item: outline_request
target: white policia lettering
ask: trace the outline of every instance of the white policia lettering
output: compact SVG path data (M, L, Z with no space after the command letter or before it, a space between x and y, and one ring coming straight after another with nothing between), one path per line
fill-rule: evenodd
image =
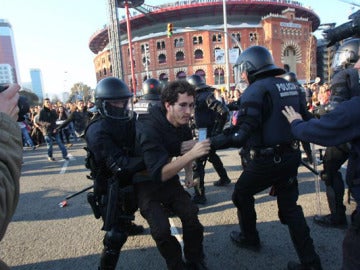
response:
M280 96L281 97L294 96L298 96L297 86L293 83L278 83L280 84L275 84L279 92Z

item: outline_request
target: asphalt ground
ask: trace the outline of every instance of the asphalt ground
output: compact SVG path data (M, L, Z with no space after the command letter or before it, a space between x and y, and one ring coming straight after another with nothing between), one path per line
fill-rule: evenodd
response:
M100 230L102 222L94 218L86 199L86 192L67 200L68 206L60 208L59 204L67 197L93 184L86 176L88 172L84 165L85 150L82 142L75 142L69 150L70 161L61 160L60 150L55 145L54 152L55 162L48 162L45 145L34 151L24 149L24 162L20 182L21 192L20 199L16 212L4 238L0 244L0 257L14 270L73 270L97 269L102 246L104 232ZM256 195L257 227L261 239L262 249L258 253L237 248L229 239L230 231L239 230L236 211L231 200L231 195L236 181L241 172L240 159L236 149L218 151L232 181L231 185L224 187L214 187L212 183L219 179L210 163L206 164L206 193L208 201L206 205L200 207L199 217L205 228L204 245L208 267L212 270L249 269L285 269L289 260L298 260L286 226L281 224L278 219L276 198L269 196L267 190ZM345 233L344 229L322 228L312 222L313 216L318 212L314 176L309 170L301 165L298 176L300 195L298 202L303 208L316 248L321 258L324 270L340 269L342 260L342 243ZM167 268L150 234L148 225L137 211L135 222L144 226L146 232L142 235L129 237L121 252L117 269L136 270L161 270ZM181 240L181 225L178 218L171 218L172 232ZM322 214L327 214L328 210L323 183L321 183L320 202ZM347 206L348 217L354 208L355 202Z

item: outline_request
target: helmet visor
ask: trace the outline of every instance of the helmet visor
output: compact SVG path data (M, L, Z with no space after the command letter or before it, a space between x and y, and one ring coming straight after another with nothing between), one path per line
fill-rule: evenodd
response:
M354 51L350 50L345 50L347 51L339 51L335 53L332 65L333 70L336 70L345 69L349 64L354 62L356 58L356 54Z
M133 115L132 98L127 98L125 99L119 99L103 100L102 105L105 116L114 119L124 120L128 120L132 118Z

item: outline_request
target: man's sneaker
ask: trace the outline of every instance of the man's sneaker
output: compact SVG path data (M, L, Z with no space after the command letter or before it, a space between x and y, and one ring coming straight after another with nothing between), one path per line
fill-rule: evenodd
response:
M219 180L214 182L213 185L216 186L225 186L231 183L231 180L229 178L223 179L222 178L220 179Z
M236 231L233 231L230 233L230 237L231 239L238 247L248 249L257 252L261 249L260 241L257 237L257 239L248 239L244 237L242 233Z
M65 159L63 160L69 161L71 159L67 156L63 158Z
M36 146L34 146L33 145L32 150L36 150Z
M320 262L312 263L314 264L305 265L292 261L291 260L288 264L287 269L290 270L322 270L322 267Z
M53 157L48 157L48 160L51 161L55 161L55 158Z
M329 215L321 216L315 215L314 218L314 222L319 225L325 227L342 228L346 228L347 226L347 221L346 216L344 216L341 218L333 218L330 213Z
M203 193L202 195L195 194L193 198L192 199L193 202L197 204L205 204L207 201L206 197Z
M134 223L132 221L129 227L128 234L131 235L135 235L142 234L144 231L144 227L141 225L137 225Z

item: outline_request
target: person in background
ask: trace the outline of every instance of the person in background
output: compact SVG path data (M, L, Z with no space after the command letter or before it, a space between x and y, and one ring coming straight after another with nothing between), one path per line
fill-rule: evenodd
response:
M47 153L49 161L53 161L57 160L53 156L53 136L58 146L61 151L63 159L67 161L69 159L68 155L67 150L61 141L60 136L56 127L56 122L58 117L56 111L52 108L52 104L49 98L45 98L44 101L43 109L40 111L38 124L41 128L45 141L47 145Z
M19 110L18 105L19 93L20 86L16 84L9 84L11 85L0 86L4 88L0 90L0 174L0 240L2 240L5 234L7 228L13 216L17 206L20 192L19 185L19 181L21 173L23 151L22 150L22 138L21 131L17 123ZM3 270L11 270L10 269L0 258L0 269Z

